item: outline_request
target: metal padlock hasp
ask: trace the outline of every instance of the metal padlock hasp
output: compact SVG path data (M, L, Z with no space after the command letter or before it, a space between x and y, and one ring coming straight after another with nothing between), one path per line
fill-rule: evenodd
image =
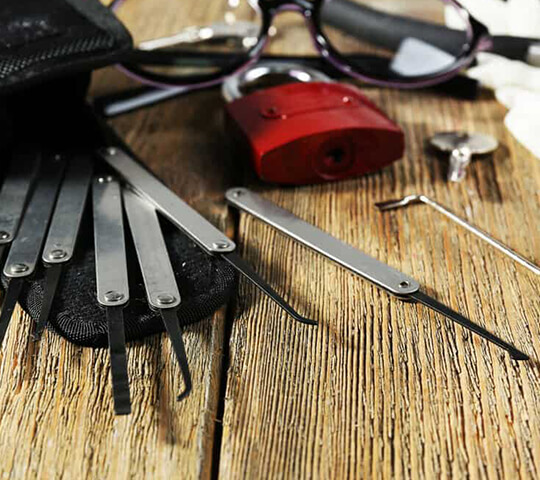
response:
M241 153L250 160L258 176L264 181L285 184L304 184L319 183L355 177L379 170L402 157L404 149L404 135L400 128L369 100L355 86L320 80L319 72L307 70L302 67L291 64L278 64L274 67L271 62L265 62L224 84L223 90L225 98L229 100L226 106L230 131L240 147ZM287 74L297 82L256 91L244 96L240 94L241 85L274 73Z

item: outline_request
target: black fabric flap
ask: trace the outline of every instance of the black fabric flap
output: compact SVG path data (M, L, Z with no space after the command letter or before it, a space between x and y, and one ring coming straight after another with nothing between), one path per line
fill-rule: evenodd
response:
M132 47L132 40L130 34L109 9L96 0L1 0L0 5L0 95L54 78L93 69L114 63Z

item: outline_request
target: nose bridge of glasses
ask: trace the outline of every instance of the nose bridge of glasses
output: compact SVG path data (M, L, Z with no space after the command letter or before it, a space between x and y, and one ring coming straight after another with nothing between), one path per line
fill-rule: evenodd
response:
M259 4L262 9L266 9L270 10L274 14L285 12L297 12L302 14L305 16L309 16L313 10L314 6L317 2L313 2L309 0L259 0Z
M314 24L312 19L314 11L318 8L318 5L325 0L259 0L259 4L264 11L265 9L269 17L267 17L268 24L267 28L274 24L276 17L281 13L298 13L304 19L308 32L311 36L316 48L317 48L317 43L316 39L317 35L317 28Z
M258 0L259 6L265 18L263 30L271 32L273 28L277 28L279 32L282 27L275 24L276 17L281 13L298 13L303 19L307 28L306 33L311 36L312 42L316 51L320 51L317 39L317 29L313 22L313 14L324 0ZM268 42L273 35L263 35L260 40L263 40L261 49L268 44Z

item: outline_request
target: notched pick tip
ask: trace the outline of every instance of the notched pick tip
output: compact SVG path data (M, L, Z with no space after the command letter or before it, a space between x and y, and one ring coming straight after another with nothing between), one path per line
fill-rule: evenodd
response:
M191 388L185 390L177 396L177 401L181 401L188 397L189 396L191 392Z
M421 195L409 195L398 199L394 199L375 203L376 208L377 208L381 211L391 210L407 206L407 205L421 201Z
M510 352L510 355L513 360L520 361L525 361L530 359L530 357L526 354L522 352L518 351L512 351L514 352Z
M295 320L301 323L312 326L318 326L318 322L314 320L299 316L300 317L295 317Z
M115 415L118 416L130 415L131 413L131 406L121 406L119 407L115 407L114 412L115 410Z

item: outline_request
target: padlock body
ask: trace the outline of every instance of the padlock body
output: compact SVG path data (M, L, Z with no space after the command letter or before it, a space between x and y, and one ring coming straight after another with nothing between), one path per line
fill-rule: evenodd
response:
M307 184L331 181L358 176L379 170L402 157L404 149L404 135L400 128L383 113L354 86L335 83L314 82L310 83L293 83L258 91L233 101L226 106L231 130L237 141L244 147L242 151L249 157L258 176L266 182L289 184Z

